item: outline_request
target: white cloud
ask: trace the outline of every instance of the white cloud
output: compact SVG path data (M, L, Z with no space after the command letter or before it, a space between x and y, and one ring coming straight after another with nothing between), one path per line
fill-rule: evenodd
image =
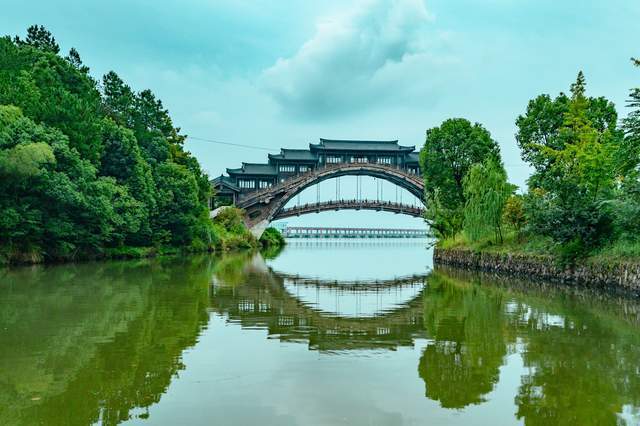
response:
M304 117L324 117L367 109L380 103L391 103L412 96L423 96L433 88L433 75L446 59L440 59L432 53L440 41L431 27L432 17L421 0L369 0L359 2L357 6L340 14L318 21L315 34L291 57L278 59L276 63L262 73L260 84L280 105L289 114Z

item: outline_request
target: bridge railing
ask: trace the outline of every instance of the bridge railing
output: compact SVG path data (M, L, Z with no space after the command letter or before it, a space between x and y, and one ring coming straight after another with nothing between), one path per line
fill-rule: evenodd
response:
M283 230L283 235L288 238L422 238L427 237L427 233L426 229L405 229L383 228L342 228L320 227L288 227Z
M421 216L425 209L421 206L417 206L382 200L372 200L342 199L340 200L331 200L318 203L307 203L283 209L278 216L293 216L301 213L334 209L352 209L387 210L395 212L408 212L416 216Z

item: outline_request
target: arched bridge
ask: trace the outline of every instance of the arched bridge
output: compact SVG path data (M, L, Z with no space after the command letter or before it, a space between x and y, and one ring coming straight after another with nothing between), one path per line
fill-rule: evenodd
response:
M353 199L351 200L335 200L317 203L310 203L282 209L275 215L274 220L277 220L312 213L317 213L326 211L349 210L361 210L384 211L400 214L404 214L415 217L423 217L424 209L421 207L386 201L374 200L361 200Z
M268 164L244 163L239 169L227 169L228 176L220 176L212 181L216 194L216 205L232 203L246 211L246 223L255 235L260 235L272 220L290 216L328 210L345 209L389 211L420 217L423 209L382 202L356 201L337 201L331 205L318 202L315 206L307 206L299 207L295 210L283 208L291 199L304 190L325 180L345 176L366 176L383 179L407 191L419 199L423 199L424 184L421 176L417 152L414 146L400 146L397 140L389 141L364 141L320 139L320 144L310 144L308 150L282 149L280 154L270 155Z
M245 210L247 214L246 218L247 226L251 229L256 229L256 234L261 234L271 221L275 220L288 202L305 189L328 179L350 175L362 175L384 179L405 189L418 198L423 199L424 183L421 177L395 167L378 164L337 164L311 170L303 174L292 177L272 187L239 196L237 206ZM417 210L413 216L420 216Z

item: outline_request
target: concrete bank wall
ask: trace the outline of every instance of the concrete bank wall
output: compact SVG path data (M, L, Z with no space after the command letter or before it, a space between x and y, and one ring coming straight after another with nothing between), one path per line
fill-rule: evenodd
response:
M625 263L609 264L589 263L573 267L561 268L552 256L543 256L473 252L468 250L434 248L434 264L458 266L467 269L503 274L507 274L532 279L540 279L550 281L600 287L614 287L621 290L640 293L640 263Z

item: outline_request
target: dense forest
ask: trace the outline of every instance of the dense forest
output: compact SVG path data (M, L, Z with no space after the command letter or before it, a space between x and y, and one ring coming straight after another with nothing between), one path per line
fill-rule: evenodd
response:
M530 101L524 114L516 119L517 132L515 136L523 160L534 169L525 192L508 182L497 143L483 126L461 119L447 120L440 126L427 131L425 146L421 152L421 165L424 171L427 206L426 218L440 247L461 247L483 250L553 254L562 262L572 263L591 256L599 256L609 259L640 259L640 88L631 89L628 104L630 112L625 119L620 120L615 105L604 97L587 97L585 77L581 71L567 94L561 93L555 97L543 94ZM640 66L639 60L632 60L635 66Z
M74 47L63 57L54 36L42 26L33 26L28 29L26 38L0 38L0 263L29 262L126 255L136 255L180 249L200 251L229 246L256 246L256 242L241 224L238 211L229 211L223 223L212 223L208 215L208 202L211 192L209 181L195 158L184 149L185 135L175 126L162 102L149 90L135 91L112 71L96 81Z

